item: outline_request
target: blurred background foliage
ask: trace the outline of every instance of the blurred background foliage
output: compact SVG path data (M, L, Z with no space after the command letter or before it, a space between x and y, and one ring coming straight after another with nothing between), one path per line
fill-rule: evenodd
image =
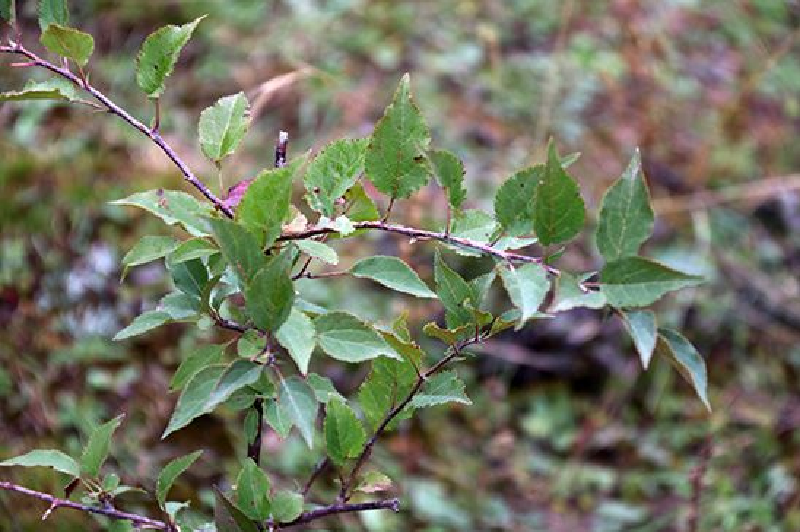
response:
M150 118L153 110L135 87L133 60L144 37L158 27L208 14L183 54L162 101L162 133L213 188L227 187L269 165L278 130L289 130L295 156L340 136L368 135L403 71L411 71L416 99L433 130L435 142L465 159L471 206L491 210L492 191L518 168L542 160L546 137L553 134L563 152L583 152L573 169L587 203L596 208L603 192L639 145L659 215L649 255L708 276L705 287L682 291L660 307L660 320L681 329L707 358L713 414L709 416L680 377L661 360L644 373L622 328L613 318L585 311L567 313L490 342L459 368L475 406L429 410L381 442L373 465L391 475L402 513L373 512L330 519L316 529L381 531L514 530L665 531L687 529L772 531L800 529L800 175L800 61L800 3L796 0L441 0L106 1L72 2L72 23L95 36L97 48L89 67L92 81L139 117ZM0 105L0 457L54 447L75 454L90 425L125 411L127 418L114 440L111 465L127 483L152 490L156 473L170 458L201 448L207 452L176 486L175 498L208 515L214 484L226 486L246 448L236 411L203 418L162 442L159 438L176 398L165 393L171 372L188 351L226 335L210 327L190 328L174 325L131 342L114 344L109 338L143 308L152 308L169 286L159 263L135 268L121 284L119 259L143 234L163 234L169 230L149 216L106 204L110 200L153 187L186 188L164 155L121 121L85 109L30 102ZM251 100L253 121L244 149L218 173L200 155L195 134L199 112L217 98L243 89ZM417 324L440 311L354 279L304 285L308 298L386 321L406 309ZM286 488L304 481L318 458L294 435L283 441L269 432L264 464ZM371 252L400 255L429 279L431 247L383 235L369 235L362 241L337 244L347 262ZM398 221L425 227L440 226L446 200L433 186L395 210ZM0 494L0 530L40 530L43 506L4 492ZM319 356L311 363L346 393L358 387L366 369L333 364ZM58 493L64 481L50 471L13 469L2 474L28 487ZM101 529L92 518L60 509L46 527L58 531ZM588 271L599 265L589 238L558 260L572 269ZM0 90L11 90L44 73L9 67L7 56L0 71ZM34 2L18 1L25 43L34 47L37 32ZM118 501L126 509L154 511L148 498L133 493ZM487 263L463 260L460 270L469 277L486 269ZM329 478L319 488L334 493Z

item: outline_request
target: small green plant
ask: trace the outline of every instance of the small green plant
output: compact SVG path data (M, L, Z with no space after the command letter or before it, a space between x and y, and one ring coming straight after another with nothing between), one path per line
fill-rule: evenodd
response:
M179 190L142 191L114 203L144 209L186 232L183 239L159 235L145 236L123 258L124 269L163 258L175 287L154 310L146 311L115 336L118 341L137 336L168 323L208 321L236 333L236 341L207 346L186 358L174 373L169 390L181 393L162 437L166 437L224 404L245 411L242 429L249 444L231 493L215 490L214 520L205 529L240 531L285 529L338 513L400 508L399 499L368 499L392 484L385 474L364 469L379 438L422 409L449 403L471 403L454 367L469 347L508 329L578 307L610 310L624 322L645 368L654 354L668 358L690 383L707 408L706 371L702 357L678 331L658 328L655 314L646 308L668 293L703 281L639 255L640 246L651 236L654 215L637 151L622 176L606 192L597 218L596 244L604 263L598 272L567 272L556 266L565 246L585 229L585 208L578 185L567 170L578 155L562 157L551 139L545 162L516 172L496 191L493 214L465 207L464 165L453 153L432 148L430 131L412 96L409 75L405 75L370 138L334 140L317 154L286 161L288 135L280 133L274 167L238 184L222 200L203 184L159 133L159 98L183 48L202 19L157 30L145 40L136 62L136 83L153 102L155 111L152 126L138 120L89 83L88 66L94 45L92 36L70 27L64 0L40 1L41 45L61 60L52 63L23 45L15 24L13 2L0 1L0 15L11 24L13 36L0 52L25 58L14 67L42 67L56 76L0 95L0 101L50 99L88 105L116 115L157 144L206 201ZM95 429L79 458L54 450L35 450L0 463L4 466L48 466L70 477L63 499L0 480L0 486L51 502L48 513L63 506L102 515L141 529L189 530L180 513L188 504L169 500L170 486L202 454L201 450L168 462L155 481L155 497L162 514L156 518L128 513L115 507L114 498L132 487L121 485L117 474L102 472L113 434L122 421L122 414ZM414 339L403 314L387 327L367 322L347 312L319 307L299 297L294 284L302 279L326 280L345 275L368 279L411 297L436 299L444 309L444 323L428 322L421 331L442 345L437 353L426 353ZM391 232L432 246L433 286L398 257L378 255L364 257L347 270L313 273L316 264L338 265L334 239L358 238L370 231ZM260 466L265 425L284 437L295 427L309 448L323 440L319 463L309 480L298 479L298 491L272 490L269 473ZM243 93L223 97L201 114L198 133L202 153L218 166L234 152L248 129L248 100ZM433 179L445 190L449 205L438 229L410 227L391 222L391 212ZM370 372L353 398L341 396L328 377L308 371L313 353L351 364L370 363ZM448 253L492 258L494 269L474 279L464 279L444 259ZM306 497L322 474L333 474L339 481L338 496L326 505L311 505ZM483 302L498 276L512 307L499 314L488 311ZM364 188L365 179L389 199L382 214ZM292 190L302 182L307 207L292 205ZM83 491L82 503L69 500L76 488ZM313 222L301 212L314 212Z

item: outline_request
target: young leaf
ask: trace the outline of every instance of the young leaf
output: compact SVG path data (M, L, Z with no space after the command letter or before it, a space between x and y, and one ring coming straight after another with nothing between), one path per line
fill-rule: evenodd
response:
M218 244L223 255L232 268L242 286L246 286L267 261L261 251L257 236L242 225L228 219L212 218L209 221L214 234L214 238Z
M316 258L328 264L334 265L338 264L339 259L335 250L326 244L319 241L306 239L296 241L295 243L300 251L307 254L311 257Z
M238 359L231 363L225 372L220 378L213 392L209 395L203 410L210 412L219 405L228 400L237 391L253 384L257 381L262 373L265 366L253 362L248 360Z
M372 362L372 368L369 375L360 388L358 395L358 400L367 422L371 429L376 429L388 412L399 403L406 398L413 386L417 376L414 368L409 362L382 358L378 358ZM396 420L409 416L410 411L403 415L399 415ZM388 428L396 427L396 423L391 423Z
M651 235L654 222L654 214L650 204L649 192L642 172L639 152L637 149L624 173L605 193L601 205L596 235L596 242L599 250L606 261L613 261L623 257L637 254L640 247Z
M45 31L49 25L54 23L63 26L67 26L69 22L69 13L66 0L39 0L38 13L38 20L41 30Z
M437 297L410 267L397 257L385 256L372 256L360 260L350 269L350 273L356 277L371 279L389 288L419 297L432 298Z
M314 323L317 333L317 341L320 347L331 357L346 362L356 363L382 356L394 358L399 358L397 354L392 350L375 330L354 316L343 312L332 312L319 316Z
M497 190L494 201L495 216L505 232L511 235L523 235L532 232L534 227L533 210L538 185L543 178L545 171L545 165L537 165L517 172L502 184Z
M355 490L358 491L369 494L379 492L388 491L392 486L392 482L390 478L384 474L376 471L370 471L364 474Z
M40 40L41 44L51 52L74 61L81 67L85 66L94 49L94 41L92 36L88 34L72 28L66 27L56 23L50 23L41 35Z
M170 392L180 389L199 371L205 367L212 365L218 364L222 359L226 345L206 345L198 347L184 360L173 375L169 385Z
M60 451L56 450L33 450L23 455L17 456L0 462L0 466L12 466L35 467L39 466L46 467L51 467L57 471L62 472L74 477L80 477L80 466L74 459Z
M434 275L436 286L436 292L446 310L446 320L449 329L473 322L472 314L464 305L464 300L477 301L480 300L470 285L459 275L446 264L437 249L434 261Z
M345 199L349 207L347 211L348 217L353 222L378 220L380 215L375 204L367 195L361 183L357 183L349 189L345 195Z
M184 192L158 189L134 194L126 198L109 202L116 205L127 205L141 208L159 217L168 225L179 223L193 236L198 237L210 236L210 232L206 217L210 215L213 210L206 204L202 204L192 196Z
M348 458L356 458L361 451L366 440L366 436L362 425L351 408L345 402L335 399L327 403L324 428L328 455L336 465L342 466Z
M249 104L244 92L219 98L214 105L207 108L201 113L199 121L199 138L202 151L211 161L218 165L225 158L234 152L247 131L249 124Z
M691 286L695 286L703 282L702 277L686 274L645 258L630 256L606 264L600 275L601 289L610 305L618 308L647 306L659 299L668 292Z
M270 504L269 497L270 483L266 473L250 458L246 458L236 482L235 504L246 516L253 520L263 521L269 517L270 511Z
M356 182L359 176L363 172L365 152L367 144L367 139L342 139L333 142L324 148L309 165L304 179L307 192L306 199L311 208L332 219L336 214L335 206L337 200L343 197L346 193Z
M287 250L277 257L273 259L256 274L246 288L244 293L248 315L259 328L271 332L277 331L290 315L295 295L294 285L289 275L290 260L287 260L291 250Z
M366 174L378 190L394 198L407 198L429 181L429 171L423 153L430 141L430 133L419 110L413 100L410 88L410 77L406 73L401 80L391 103L386 109L383 116L376 125L366 150L365 161Z
M433 150L428 153L428 157L433 174L440 185L447 190L448 200L451 206L456 209L460 207L466 197L466 190L463 185L463 181L465 172L463 164L461 160L453 154L444 150Z
M410 339L403 339L398 335L388 332L381 331L381 334L388 345L396 352L416 367L420 367L421 363L425 356L424 351L414 342Z
M642 362L643 368L647 369L655 348L657 336L657 327L655 314L649 310L620 311L625 326L634 342L636 348Z
M541 244L545 246L564 242L572 238L580 232L583 227L585 219L585 208L578 186L572 178L564 171L554 143L551 138L548 148L548 159L536 190L533 203L533 214L534 230Z
M464 391L465 385L459 378L455 371L451 370L436 374L427 381L419 393L414 396L409 406L412 408L421 408L434 406L451 402L456 402L468 405L472 404L471 400L467 397Z
M278 397L278 407L286 418L290 419L297 428L310 449L313 444L314 425L317 417L318 403L313 391L303 380L296 376L292 376L281 380Z
M145 40L137 57L137 67L136 78L138 86L151 98L158 98L165 91L165 80L171 73L182 49L188 41L196 27L205 16L202 16L187 24L180 26L169 25L161 28L150 34Z
M112 435L124 418L124 413L111 420L95 428L90 436L81 456L80 463L81 474L93 477L97 477L100 469L107 457L109 451Z
M305 314L296 308L292 308L288 317L278 329L275 334L276 339L282 346L286 348L289 354L296 364L301 374L306 375L311 356L316 344L316 332L313 321Z
M227 370L228 366L224 364L213 364L204 367L198 371L189 379L180 396L174 411L163 434L162 439L179 429L187 425L196 418L207 413L206 406L208 397L216 387L221 376Z
M33 80L29 80L21 91L12 91L0 93L0 102L5 101L42 100L61 100L74 101L76 97L75 87L68 81L62 78L52 78L44 81L38 82Z
M171 487L177 478L187 469L202 455L203 451L199 450L190 454L177 458L168 463L159 473L156 486L157 500L161 508L165 510L166 497Z
M302 513L304 500L301 494L292 492L285 490L280 490L274 494L271 502L272 516L276 523L287 523L292 521L299 517Z
M139 335L149 331L169 322L172 321L171 315L167 312L159 310L151 310L143 313L138 316L126 327L118 332L113 338L114 342Z
M236 210L236 219L252 230L264 231L265 237L262 247L271 247L281 232L281 228L289 213L293 178L303 163L303 159L298 159L281 168L265 170L258 176L248 188Z
M550 287L550 283L545 270L541 265L533 263L527 263L521 266L514 267L509 264L498 266L501 279L512 302L521 312L517 328L521 328L525 322L536 314Z
M666 357L691 385L702 402L710 412L711 408L707 395L707 378L705 362L702 357L688 340L677 332L669 329L659 329L655 350L656 354Z
M260 532L258 526L225 497L217 487L213 486L215 498L214 515L214 523L216 531L235 532Z
M473 337L475 334L475 327L471 324L462 325L455 328L447 329L442 328L434 322L429 322L423 328L423 333L432 338L435 338L449 345L453 345L460 341Z
M602 291L594 290L587 292L581 289L578 278L566 272L562 271L555 281L555 294L553 302L549 310L551 313L566 311L571 309L580 307L598 309L606 305L606 299Z
M146 235L122 258L122 263L126 268L150 262L163 257L173 252L179 246L179 241L171 237Z

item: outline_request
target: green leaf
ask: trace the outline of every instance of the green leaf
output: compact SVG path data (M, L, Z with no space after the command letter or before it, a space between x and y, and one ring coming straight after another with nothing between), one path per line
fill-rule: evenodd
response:
M290 315L295 295L294 285L289 275L290 259L291 250L286 250L279 256L273 259L256 274L246 288L244 293L248 315L259 328L271 332L277 331Z
M199 299L203 297L204 289L209 281L209 274L206 265L199 259L192 260L183 262L176 264L167 263L173 282L178 290L189 295Z
M533 212L534 230L541 244L545 246L564 242L571 239L579 233L583 227L585 219L585 212L584 203L577 184L563 169L554 143L551 138L548 148L548 159L535 194L533 204Z
M179 54L204 16L202 16L187 24L180 26L169 25L161 28L150 34L145 40L137 57L137 67L136 78L138 86L151 98L158 98L165 91L165 80L171 73L177 61Z
M201 305L199 299L190 295L180 292L173 292L164 296L158 304L158 310L168 313L173 320L190 320L196 318L201 311Z
M669 329L658 329L658 338L655 349L655 353L667 358L690 384L710 413L711 407L707 395L707 376L705 363L702 357L688 340L677 332Z
M183 388L186 383L199 371L208 366L218 364L222 359L226 345L206 345L195 348L189 356L183 360L171 379L169 386L170 391L174 391Z
M565 311L580 307L595 309L603 308L606 304L606 298L602 291L595 290L587 291L582 290L578 278L569 273L562 271L555 281L555 294L553 302L549 310L552 313Z
M246 286L265 263L266 259L262 252L256 235L242 225L227 219L213 218L209 220L215 239L218 244L223 255L232 268L242 286Z
M406 398L413 386L417 376L414 367L406 361L401 361L383 358L378 358L372 362L370 374L359 389L358 398L362 411L371 429L376 429L389 411ZM398 420L409 417L410 411L398 416L392 424L388 428L396 427Z
M282 346L286 348L289 354L296 364L300 372L304 375L307 373L310 359L316 344L316 332L313 321L305 314L296 308L292 308L290 314L286 320L278 329L275 334L276 339Z
M335 399L328 402L326 409L324 428L328 455L336 465L342 466L347 459L357 457L361 451L366 440L366 436L362 425L351 408L343 401Z
M456 402L468 405L472 404L471 400L467 397L464 390L465 386L454 370L439 373L428 379L419 393L414 396L409 406L413 408L418 408L429 407L452 402Z
M192 236L199 237L210 236L210 231L206 217L210 215L212 210L208 204L202 204L192 196L184 192L158 189L134 194L126 198L114 201L110 204L136 206L156 215L169 225L180 223Z
M227 499L217 487L213 486L215 498L214 517L214 523L216 531L233 532L259 532L260 529L246 515Z
M67 5L66 0L39 0L38 4L38 19L41 31L47 30L49 25L54 23L63 26L67 26L69 22L69 11Z
M293 179L302 166L303 159L298 159L281 168L265 170L250 184L236 210L236 219L244 225L254 231L264 232L265 239L262 243L263 249L272 246L279 235L283 224L289 214Z
M15 4L15 0L0 0L0 18L7 21L10 25L15 25L16 21Z
M361 183L357 183L349 189L345 195L345 199L349 206L347 211L348 217L353 222L378 220L380 215L375 204L367 195Z
M256 358L262 351L265 345L265 341L261 333L253 329L249 329L241 335L237 341L237 354L243 358Z
M206 407L207 399L216 387L221 376L229 367L225 364L213 364L204 367L195 373L186 384L178 400L176 407L162 436L162 440L175 431L188 425L191 421L207 412Z
M639 152L637 149L624 173L604 194L600 210L596 236L596 241L599 251L606 261L610 261L637 254L640 247L651 235L654 222L654 215L650 202L649 192L642 172Z
M466 190L463 185L465 171L462 161L452 153L444 150L434 150L427 153L433 174L440 185L447 190L448 200L452 207L458 209L462 204L466 196Z
M494 209L497 220L505 232L512 235L522 235L532 232L534 225L533 209L538 187L545 173L545 165L537 165L519 171L504 182L497 190L494 201Z
M265 403L264 408L264 419L282 438L286 438L289 434L293 425L293 421L289 418L288 413L279 408L277 400L273 400Z
M474 294L478 297L477 303L480 305L485 299L496 277L496 270L494 268L487 273L471 279L469 282Z
M634 342L636 348L642 362L643 368L647 369L655 348L657 337L657 327L655 314L649 310L639 310L635 311L621 311L620 313L624 324Z
M426 184L429 178L429 171L424 153L430 141L430 133L420 112L413 100L410 88L410 76L406 73L400 82L392 102L386 109L383 116L376 125L366 150L365 161L366 174L378 190L394 198L407 198L414 192Z
M306 199L311 208L332 219L336 214L336 203L356 182L363 170L367 139L341 139L333 142L326 146L314 159L309 165L304 179L307 192Z
M185 261L207 257L219 253L219 249L212 243L203 238L192 238L181 243L169 256L169 262L173 264L177 264Z
M228 400L237 391L253 384L257 381L262 373L265 366L245 359L237 359L230 364L225 372L220 378L213 392L209 395L204 408L205 412L210 412L219 405Z
M199 138L202 151L211 161L219 165L221 161L235 151L248 129L250 118L250 111L248 99L242 91L238 93L218 99L214 105L207 108L201 113L199 121Z
M476 209L470 209L460 212L458 211L453 215L450 234L454 237L463 238L480 243L492 243L491 247L498 250L517 249L536 243L536 238L526 237L522 238L506 236L494 242L501 229L497 222L491 215ZM460 245L456 242L452 242L447 245L461 255L470 256L481 256L483 252Z
M273 519L278 523L287 523L292 521L299 517L302 513L304 500L302 494L291 492L287 490L280 490L274 494L271 502L272 514Z
M537 313L540 306L544 300L550 287L550 283L545 270L541 265L533 263L527 263L521 266L515 267L509 264L505 264L498 266L501 279L512 302L521 312L517 328L521 328L527 321Z
M157 500L161 508L165 510L166 498L168 493L175 480L187 469L202 455L203 451L199 450L190 454L177 458L169 462L159 473L156 486Z
M51 22L43 32L40 38L41 44L47 48L50 52L72 60L82 67L86 65L94 49L94 41L91 35L72 28L66 27L56 23Z
M281 381L278 396L278 407L282 414L296 426L309 448L312 448L313 440L314 425L317 417L318 403L312 390L305 381L296 376L291 376Z
M21 91L12 91L0 93L0 102L5 101L44 100L59 100L76 101L76 95L75 88L72 83L62 78L53 78L39 82L29 80Z
M316 258L328 264L334 265L338 264L339 259L335 250L326 244L320 241L305 239L307 240L299 240L295 242L299 250L311 257Z
M408 265L397 257L385 256L372 256L360 260L350 269L350 273L356 277L371 279L385 286L397 291L407 293L418 297L433 298L437 297Z
M327 403L332 400L336 399L344 401L345 399L335 388L330 378L311 373L307 378L307 382L314 392L315 396L320 403Z
M361 479L354 491L358 491L369 494L379 492L388 491L392 486L392 482L390 478L384 474L376 471L367 471Z
M126 267L134 266L150 262L163 257L173 252L179 246L179 241L171 237L159 236L148 236L141 237L141 240L132 248L128 252L122 259L122 264Z
M460 341L474 337L475 333L475 328L473 324L467 324L459 326L455 328L447 329L442 328L434 322L429 322L423 328L423 333L430 337L435 338L449 345L453 345Z
M60 451L56 450L34 450L25 454L5 460L0 462L0 466L47 467L51 467L57 471L62 472L74 477L80 477L80 466L74 459Z
M160 310L151 310L143 313L138 316L126 327L118 332L113 338L114 342L139 335L149 331L169 322L173 319L168 312Z
M382 356L394 358L399 358L397 354L392 350L375 330L354 316L343 312L330 312L316 318L314 323L317 333L317 341L320 347L331 357L346 362L356 363Z
M424 351L414 342L410 339L403 339L398 335L388 332L381 332L382 335L387 344L396 352L416 367L419 368L425 356Z
M107 422L95 428L90 436L81 456L80 463L81 474L93 477L97 477L101 467L108 456L112 435L122 421L125 416L122 414Z
M265 472L250 458L246 458L242 468L236 480L235 504L246 516L253 520L264 521L270 516L270 503L269 498L270 482Z
M703 282L702 277L687 274L672 269L659 263L640 257L626 257L606 264L600 275L601 289L610 305L614 307L643 307L651 304L669 292L683 288L697 285Z
M446 264L437 249L434 261L434 275L436 286L436 292L446 310L446 319L448 328L453 328L473 322L473 315L464 305L464 300L476 301L480 299L469 284L459 275Z

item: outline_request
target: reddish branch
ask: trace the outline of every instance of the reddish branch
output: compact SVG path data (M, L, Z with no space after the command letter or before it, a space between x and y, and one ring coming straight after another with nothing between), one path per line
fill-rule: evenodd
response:
M60 67L41 58L18 43L13 42L8 46L0 46L0 53L18 54L26 57L31 61L25 65L42 67L66 79L78 87L85 90L95 98L103 107L106 111L119 117L153 141L173 162L178 168L186 180L228 217L233 219L233 211L214 195L212 191L196 177L186 164L163 138L156 128L149 128L115 103L85 79L75 74L68 69Z
M51 495L33 490L5 481L0 481L0 489L12 491L31 496L50 503L52 508L43 516L43 520L53 510L64 507L105 516L112 519L123 520L127 520L141 527L145 526L152 529L169 530L171 526L167 523L157 520L135 514L128 513L108 506L100 507L87 505L68 500L55 497Z
M399 512L399 500L395 498L391 499L352 504L337 503L314 510L303 513L296 519L290 522L278 524L281 529L292 527L310 522L328 516L342 513L355 512L384 509L390 509L395 512Z

